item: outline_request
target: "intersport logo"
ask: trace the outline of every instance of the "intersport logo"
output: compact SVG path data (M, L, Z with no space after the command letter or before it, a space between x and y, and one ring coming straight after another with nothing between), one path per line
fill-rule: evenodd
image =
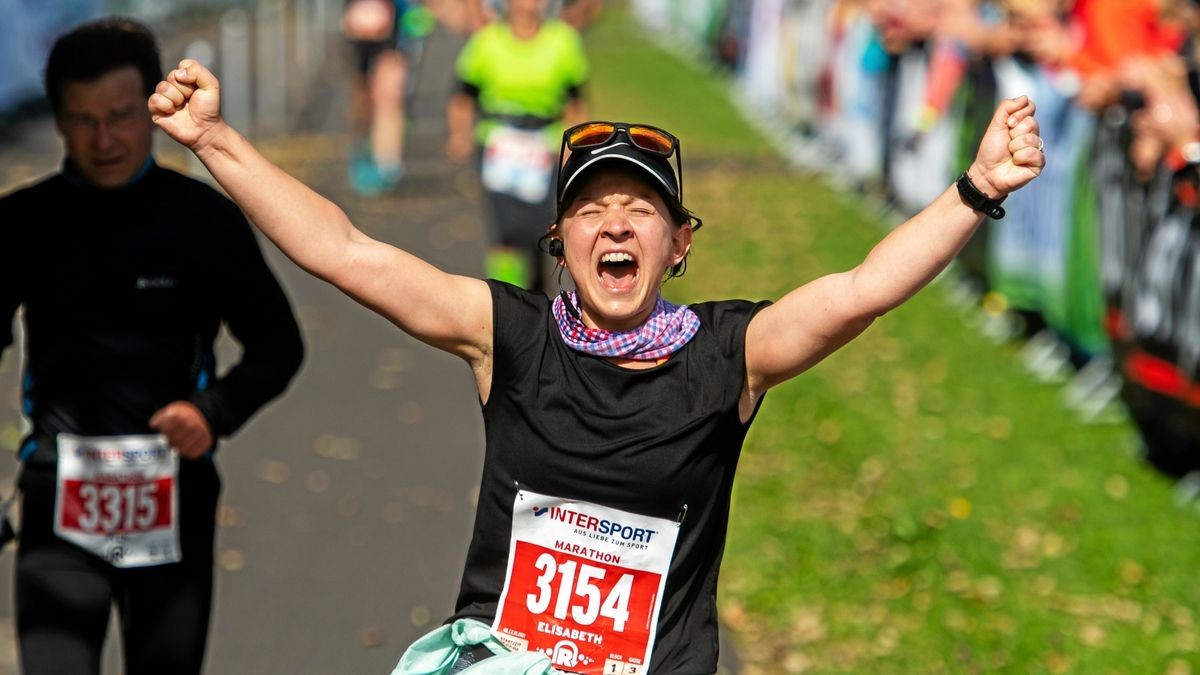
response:
M612 536L625 541L633 542L650 543L658 531L650 529L632 526L561 507L534 507L533 511L536 518L549 513L551 519L604 535Z

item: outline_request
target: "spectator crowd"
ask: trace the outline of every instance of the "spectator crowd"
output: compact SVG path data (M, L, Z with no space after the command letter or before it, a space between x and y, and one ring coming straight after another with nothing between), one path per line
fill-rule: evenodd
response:
M973 298L1015 337L1029 338L1028 360L1047 378L1070 373L1069 398L1090 418L1117 396L1139 431L1145 458L1166 474L1179 478L1200 468L1200 224L1197 220L1200 155L1198 9L1195 3L1173 0L768 0L634 0L639 20L657 30L670 30L735 72L747 108L764 112L802 140L800 158L858 188L874 190L907 215L929 201L963 169L998 99L1027 93L1037 102L1048 162L1041 179L1008 200L1004 219L988 223L960 255L958 268Z

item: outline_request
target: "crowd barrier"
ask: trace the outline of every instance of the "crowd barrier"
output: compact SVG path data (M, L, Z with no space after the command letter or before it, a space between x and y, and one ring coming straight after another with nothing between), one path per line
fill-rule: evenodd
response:
M60 2L37 2L29 0L0 0L0 64L0 112L6 111L41 95L41 75L49 49L56 37L67 28L81 21L100 15L105 8L102 0L64 0Z
M285 80L278 75L285 72L306 81L322 64L326 39L337 30L342 0L58 0L51 2L28 0L0 0L0 105L0 117L43 98L42 75L46 59L56 37L83 22L106 15L131 17L151 26L163 38L176 32L169 23L193 16L218 17L220 35L213 45L200 39L179 55L164 49L164 65L185 54L213 67L226 85L235 87L227 116L241 128L269 132L281 130L287 111L283 92ZM277 75L264 80L262 86L254 87L251 79L257 64Z
M58 0L51 2L28 0L0 0L0 79L0 114L42 97L41 75L50 49L57 36L79 23L108 14L116 14L136 17L148 21L164 18L174 12L204 6L233 4L228 0L190 0L183 2L170 2L166 0Z
M973 288L972 297L1008 337L1026 339L1021 358L1043 379L1065 381L1064 401L1090 421L1131 418L1139 430L1148 460L1173 477L1200 469L1200 222L1197 218L1198 179L1195 167L1179 172L1163 167L1151 179L1136 176L1129 161L1130 109L1117 104L1097 114L1076 105L1071 95L1079 83L1070 72L1011 57L983 59L966 54L957 43L933 38L896 55L886 52L868 15L831 0L631 0L635 16L654 33L733 68L736 94L745 108L770 117L767 126L802 139L800 161L861 189L879 188L902 213L913 213L930 202L969 164L983 129L999 99L1028 93L1036 102L1048 163L1039 179L1007 200L1004 220L986 223L956 262L961 284Z

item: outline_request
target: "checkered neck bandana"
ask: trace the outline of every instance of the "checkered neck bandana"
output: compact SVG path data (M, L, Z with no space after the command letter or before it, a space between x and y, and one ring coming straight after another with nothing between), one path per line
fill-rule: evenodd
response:
M697 315L685 305L676 306L659 296L650 317L639 327L629 331L615 332L586 326L577 315L567 308L561 294L555 297L552 308L562 339L571 348L591 355L605 357L620 357L643 361L654 361L670 355L682 348L695 336L700 326L700 321ZM569 301L574 309L579 307L575 292L569 292Z

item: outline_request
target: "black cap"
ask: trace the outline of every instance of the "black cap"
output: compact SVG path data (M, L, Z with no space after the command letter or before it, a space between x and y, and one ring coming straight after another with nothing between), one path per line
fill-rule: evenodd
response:
M580 184L585 173L597 166L620 161L641 171L649 178L649 182L666 198L676 204L681 204L678 179L668 158L644 151L632 144L623 131L618 131L608 143L596 147L573 150L561 169L558 184L557 205L560 218L568 205L563 202L572 185Z

